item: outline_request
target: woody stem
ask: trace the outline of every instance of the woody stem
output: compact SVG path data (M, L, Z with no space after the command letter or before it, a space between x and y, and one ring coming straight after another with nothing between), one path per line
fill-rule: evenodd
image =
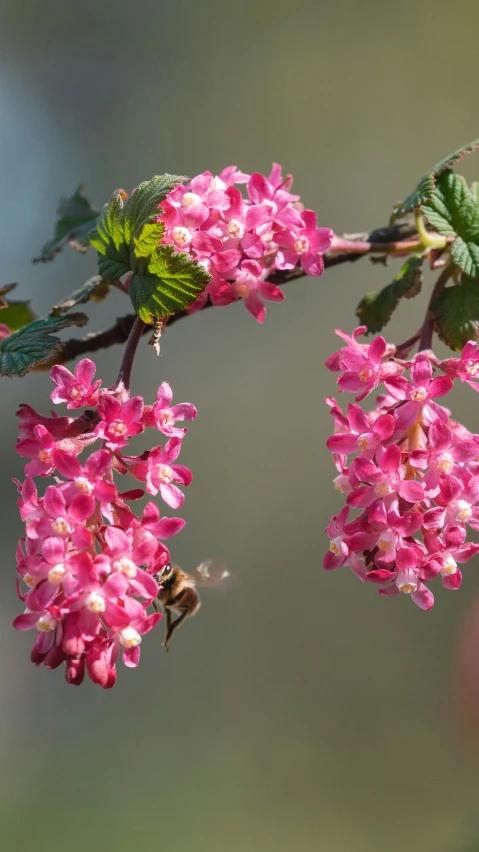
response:
M388 242L377 242L363 241L348 239L334 235L332 241L329 251L332 253L350 253L359 254L382 253L393 253L402 252L407 253L420 250L422 246L421 238L415 238L407 240L399 240Z
M128 337L118 376L117 381L114 387L114 391L124 391L129 395L132 369L134 359L139 342L145 328L145 324L138 315L133 324Z
M455 268L453 264L448 264L443 270L439 276L433 289L428 305L423 325L421 331L421 335L418 348L418 353L431 348L434 329L435 314L433 308L434 302L445 287L447 283L452 276Z

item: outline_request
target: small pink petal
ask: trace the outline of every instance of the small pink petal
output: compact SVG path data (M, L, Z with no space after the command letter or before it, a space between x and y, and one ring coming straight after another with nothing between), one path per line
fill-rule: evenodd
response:
M433 607L434 603L434 596L430 590L425 586L421 582L418 587L417 591L411 593L411 597L415 604L425 611L429 610Z
M386 340L381 336L377 336L371 343L369 347L369 359L374 363L380 363L386 351Z
M263 200L266 199L270 200L273 194L271 186L265 176L259 173L252 173L252 174L249 180L247 188L249 197L253 202L255 204L261 205Z
M111 503L117 501L118 493L116 488L112 481L101 480L96 483L94 493L96 499L103 503ZM143 492L139 495L143 497Z
M395 577L395 572L392 572L386 569L375 569L377 570L368 571L366 574L366 580L372 582L380 584L388 583Z
M177 518L168 518L164 517L155 524L148 527L149 531L159 539L167 539L179 533L186 523L185 519Z
M122 656L124 665L128 667L135 667L139 664L140 656L140 647L139 645L133 648L122 648Z
M401 480L398 484L397 489L400 496L409 502L414 503L420 501L424 498L424 486L419 482L411 480Z
M401 547L396 552L396 562L398 570L403 571L411 570L417 567L418 561L415 551L409 547Z
M82 466L76 457L72 454L60 449L56 449L53 456L54 464L60 474L70 479L73 479L81 475L82 471Z
M462 582L462 573L458 568L454 573L447 575L443 576L442 579L443 586L447 589L451 590L455 590L459 588Z
M57 486L48 486L45 492L44 503L45 510L51 518L62 517L65 513L65 499L62 493L58 490Z
M95 479L103 477L110 468L112 464L112 456L110 452L102 449L95 452L88 458L85 464L85 470L91 479ZM74 476L69 478L75 478Z
M254 290L249 292L244 301L246 308L259 323L263 323L266 316L266 308Z
M313 277L321 277L324 271L324 262L322 256L318 254L309 254L309 253L300 257L300 262L302 267L307 274Z
M391 475L397 473L401 459L401 452L398 446L392 443L385 451L381 460L381 470L386 474Z
M159 456L157 460L169 465L177 459L180 453L182 440L176 436L167 441L163 451L161 461ZM156 451L157 452L162 448L157 448L156 450L151 450L150 459Z
M192 474L190 470L184 466L175 464L171 466L175 475L175 481L185 486L189 486L192 481Z
M160 484L159 490L162 498L171 508L176 509L181 508L184 502L185 498L182 492L177 487L172 484L167 485L165 484Z
M420 352L417 356L411 369L411 374L414 385L419 386L428 387L430 381L432 376L432 367L428 358Z
M428 439L431 446L436 452L442 452L449 448L452 444L453 438L452 432L445 422L438 418L429 426Z
M33 628L36 624L39 617L38 612L33 613L25 613L18 616L14 619L13 624L13 628L20 630L27 630Z
M335 570L343 565L347 557L341 553L340 554L336 554L328 550L323 559L323 568L326 570Z
M258 291L263 298L269 301L278 302L283 301L285 297L283 291L273 283L265 281L260 281L258 285Z
M138 570L135 578L130 580L130 585L135 594L147 599L155 599L158 593L158 584L151 575L142 570Z
M383 442L392 436L395 428L395 424L394 417L389 414L383 414L376 419L373 426L373 430L378 436L382 442Z
M346 455L357 451L358 449L357 437L346 433L336 433L329 438L326 442L327 448L332 452Z
M449 393L453 386L453 380L448 376L438 376L433 379L430 383L428 388L428 392L430 396L435 398L444 396Z
M105 529L105 539L109 548L115 556L118 555L122 555L125 553L129 553L130 549L130 540L126 534L117 527L110 526Z

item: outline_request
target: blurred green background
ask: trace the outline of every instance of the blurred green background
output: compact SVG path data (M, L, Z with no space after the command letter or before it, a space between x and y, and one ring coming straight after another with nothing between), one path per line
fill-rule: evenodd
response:
M331 423L322 397L335 392L335 378L322 367L336 343L332 329L354 327L353 308L363 293L384 284L394 272L364 261L288 287L286 304L269 306L264 328L255 323L241 304L196 315L174 327L165 339L160 360L144 345L135 364L134 390L151 400L160 381L171 381L177 401L194 401L200 412L185 441L182 459L195 473L185 504L186 530L171 544L174 557L187 569L210 555L223 555L240 581L229 596L205 595L201 613L178 633L167 656L161 647L161 628L144 643L138 671L120 669L118 686L108 693L86 682L79 690L66 685L60 672L33 668L28 658L32 636L13 632L10 623L19 610L14 587L14 547L21 530L11 477L21 475L22 462L13 452L18 402L48 411L49 376L40 374L1 383L1 488L4 565L0 599L0 837L4 849L35 847L36 852L170 849L215 852L461 852L478 850L479 759L454 712L454 668L458 628L479 588L475 564L468 566L462 591L455 596L436 587L436 608L426 615L407 599L383 601L346 571L323 573L324 527L342 502L330 484L335 471L324 445ZM234 163L246 171L268 171L273 159L295 175L295 189L325 224L342 233L385 224L392 204L404 196L428 166L477 135L477 34L479 6L471 2L319 2L115 0L0 0L0 216L1 284L17 280L40 314L95 272L95 258L66 251L51 265L32 267L29 260L51 234L57 200L82 181L98 206L120 185L128 190L157 172L196 173ZM403 305L387 331L397 343L416 329L428 297ZM478 432L478 399L462 388L454 414ZM107 325L126 308L117 292L98 309L92 329ZM96 359L106 384L114 380L122 351L110 348ZM468 178L479 174L477 154L463 165Z

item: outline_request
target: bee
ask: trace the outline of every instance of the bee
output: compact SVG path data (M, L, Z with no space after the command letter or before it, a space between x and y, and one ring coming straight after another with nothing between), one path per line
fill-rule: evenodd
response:
M157 598L161 602L166 618L166 632L163 645L168 652L168 644L174 632L180 625L186 617L195 615L201 606L201 602L196 586L212 587L223 585L231 575L221 560L208 560L199 564L193 573L184 572L179 566L172 562L167 564L156 576L160 588ZM177 617L172 620L172 610L177 613Z

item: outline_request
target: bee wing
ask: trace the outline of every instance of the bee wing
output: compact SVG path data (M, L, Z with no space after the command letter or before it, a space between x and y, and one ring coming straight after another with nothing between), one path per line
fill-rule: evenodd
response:
M192 573L196 584L205 587L214 587L226 585L231 580L232 576L224 560L220 559L209 559L200 563Z

